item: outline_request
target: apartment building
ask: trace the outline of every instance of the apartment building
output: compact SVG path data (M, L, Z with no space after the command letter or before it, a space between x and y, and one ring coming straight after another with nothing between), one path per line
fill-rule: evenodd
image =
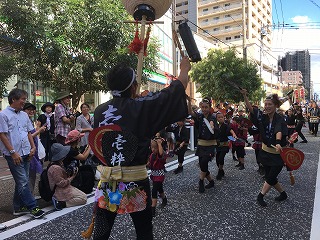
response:
M272 92L279 87L278 79L275 74L277 70L277 59L271 53L271 46L272 42L271 37L272 13L272 0L175 0L176 20L187 20L194 24L190 24L191 29L208 38L213 42L219 44L219 47L227 49L231 47L236 47L240 57L244 55L250 60L256 63L260 70L260 74L264 81L264 89L268 92Z
M311 78L311 64L310 55L308 50L304 50L306 51L287 52L285 56L280 60L280 64L284 72L285 71L301 71L301 72L303 76L303 84L306 90L306 98L308 99L312 98L313 94L312 90L313 88Z

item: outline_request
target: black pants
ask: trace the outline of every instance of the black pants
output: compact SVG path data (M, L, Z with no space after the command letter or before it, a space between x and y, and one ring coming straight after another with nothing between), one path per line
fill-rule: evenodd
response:
M295 129L298 133L302 140L306 140L306 139L302 132L301 131L302 128L304 123L303 121L298 121L298 122Z
M138 212L131 213L130 215L134 224L137 236L137 240L153 240L152 225L152 217L151 206L148 206L145 210ZM95 221L94 240L105 240L109 239L109 238L115 218L117 215L117 213L111 212L105 209L97 208L96 216Z
M228 152L229 151L229 147L221 147L220 149L218 148L216 155L216 163L219 168L219 165L224 165L224 160L225 156Z
M187 145L184 145L182 148L176 151L176 155L178 156L178 163L181 163L182 164L184 160L184 156L186 151L187 151ZM178 145L176 148L177 150Z
M260 165L260 161L258 157L259 156L259 152L262 150L260 148L256 148L258 149L255 149L255 153L256 159L257 164Z
M278 179L277 178L283 167L284 166L264 166L265 172L265 178L267 183L272 186L276 185L278 183Z
M158 195L158 193L160 194L164 193L163 184L163 182L161 182L153 181L152 196L153 199L157 199Z
M311 131L314 133L312 134L317 134L318 130L319 123L310 123L311 125Z

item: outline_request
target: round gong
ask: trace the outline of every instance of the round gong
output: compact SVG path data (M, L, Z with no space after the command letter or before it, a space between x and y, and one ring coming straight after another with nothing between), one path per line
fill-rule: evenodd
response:
M135 19L140 20L141 20L143 15L147 16L147 20L151 20L152 21L161 17L167 12L170 7L172 3L172 0L122 0L124 6L128 13L132 15Z

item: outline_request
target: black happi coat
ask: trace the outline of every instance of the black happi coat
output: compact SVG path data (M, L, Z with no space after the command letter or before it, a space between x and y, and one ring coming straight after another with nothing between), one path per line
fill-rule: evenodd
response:
M158 92L148 94L147 96L134 99L130 98L115 97L111 100L98 106L94 113L94 128L105 125L112 124L119 125L123 131L127 131L138 137L138 148L134 158L130 163L126 162L121 163L121 165L132 166L146 164L148 159L150 140L156 133L170 124L186 117L188 113L187 107L185 90L181 82L177 80L172 82L170 86Z
M254 109L254 113L252 115L252 121L254 125L258 127L263 143L270 147L272 145L276 146L276 133L282 132L281 146L283 147L286 146L286 137L288 134L287 124L282 116L276 113L274 114L270 129L269 116L266 114L261 114ZM280 154L274 154L268 153L262 150L259 156L260 161L263 165L270 166L283 166L283 161L280 156Z

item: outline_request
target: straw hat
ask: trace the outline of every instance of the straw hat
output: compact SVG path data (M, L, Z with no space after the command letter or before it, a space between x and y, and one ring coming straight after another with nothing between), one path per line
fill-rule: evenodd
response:
M123 3L125 8L129 14L134 15L136 8L140 5L147 5L153 8L154 10L155 19L151 19L153 20L158 19L164 15L168 10L170 7L172 3L172 0L161 0L163 1L155 0L122 0L122 4Z

